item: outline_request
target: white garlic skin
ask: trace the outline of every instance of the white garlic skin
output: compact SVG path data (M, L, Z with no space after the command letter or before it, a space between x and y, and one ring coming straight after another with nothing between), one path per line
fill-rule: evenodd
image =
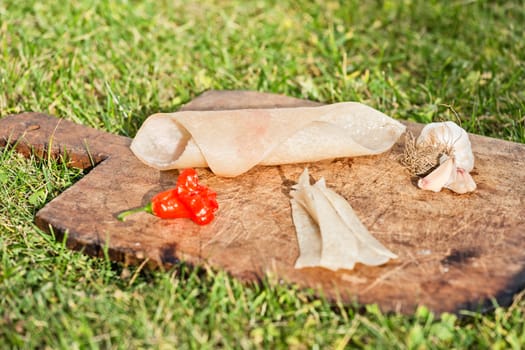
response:
M453 157L455 161L456 166L468 172L472 171L474 166L474 156L471 148L471 144L467 132L455 123L451 121L444 122L438 122L427 124L423 129L417 140L417 144L429 143L437 143L445 145L451 148ZM444 159L439 162L443 163Z
M438 123L431 123L425 126L422 131L416 142L418 145L428 143L432 144L445 145L450 151L448 155L444 154L440 159L440 165L428 175L418 181L418 187L422 189L438 192L444 187L449 189L457 193L462 194L474 191L477 187L475 182L469 173L474 168L474 157L468 135L466 131L453 122L449 121Z

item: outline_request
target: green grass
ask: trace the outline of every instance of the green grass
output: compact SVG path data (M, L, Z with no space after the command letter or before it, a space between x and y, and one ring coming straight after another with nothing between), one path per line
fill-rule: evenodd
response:
M450 119L460 122L470 132L525 143L525 43L523 36L525 5L522 1L253 1L160 1L98 1L54 2L5 0L0 2L0 116L25 111L40 111L117 134L132 136L148 115L160 111L173 111L206 89L245 89L280 93L329 103L350 100L362 101L394 117L422 122ZM36 211L83 175L51 160L25 159L5 148L0 154L0 344L9 348L216 348L345 348L519 348L525 344L525 300L520 295L510 307L497 307L490 314L434 315L422 307L412 316L384 315L373 306L332 305L308 293L268 280L262 285L244 285L222 273L180 266L172 270L154 272L95 259L70 250L32 224Z

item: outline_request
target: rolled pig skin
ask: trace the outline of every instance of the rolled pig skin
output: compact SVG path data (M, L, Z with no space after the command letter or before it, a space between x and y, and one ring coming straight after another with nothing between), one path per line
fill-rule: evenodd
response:
M131 144L131 150L143 163L160 170L177 169L191 167L209 167L217 176L232 177L242 174L257 165L272 165L318 161L328 159L378 154L390 149L405 130L405 125L372 108L357 102L343 102L316 107L226 110L222 111L184 111L172 113L159 113L148 117L138 131Z

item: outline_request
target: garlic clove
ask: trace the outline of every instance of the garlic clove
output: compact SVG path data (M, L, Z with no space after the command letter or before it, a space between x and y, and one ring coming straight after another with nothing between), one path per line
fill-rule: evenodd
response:
M459 194L463 194L465 193L474 191L476 188L476 184L472 177L468 172L461 168L457 168L455 181L454 181L444 186L447 188Z
M453 158L449 158L441 163L439 167L438 167L425 177L418 180L418 186L420 189L433 191L434 192L438 192L449 183L453 183L455 181L456 173L457 169Z

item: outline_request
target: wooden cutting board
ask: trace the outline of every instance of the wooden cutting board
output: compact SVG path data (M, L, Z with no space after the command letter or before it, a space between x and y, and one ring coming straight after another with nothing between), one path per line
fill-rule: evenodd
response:
M344 302L377 303L383 311L413 312L417 305L425 305L435 312L456 312L462 309L479 309L490 305L493 297L502 305L510 303L514 294L525 287L525 145L474 135L471 139L476 160L473 176L479 189L468 195L458 195L446 190L436 193L417 190L415 182L396 160L403 148L402 139L388 152L382 155L313 163L254 168L250 172L235 178L218 178L206 169L197 169L202 182L216 190L220 207L216 220L207 226L201 227L188 220L162 220L147 214L133 215L124 223L115 218L120 211L146 204L155 193L174 186L178 171L160 172L144 165L135 158L128 148L131 140L38 113L26 113L0 118L0 144L15 144L20 153L29 154L32 149L39 154L50 152L56 157L66 152L71 166L92 170L87 175L40 210L34 219L42 230L53 230L60 240L67 232L67 246L100 257L106 244L112 260L139 263L147 259L149 266L171 266L179 261L221 269L242 280L257 281L270 274L286 282L316 289L328 298L341 298ZM328 185L346 198L372 234L400 257L381 267L358 266L353 270L330 271L318 268L293 269L298 250L289 201L289 190L306 166L314 178L325 177ZM238 91L212 91L203 94L182 108L189 110L284 107L312 105L316 103L278 95ZM421 125L407 122L408 128L417 133Z

